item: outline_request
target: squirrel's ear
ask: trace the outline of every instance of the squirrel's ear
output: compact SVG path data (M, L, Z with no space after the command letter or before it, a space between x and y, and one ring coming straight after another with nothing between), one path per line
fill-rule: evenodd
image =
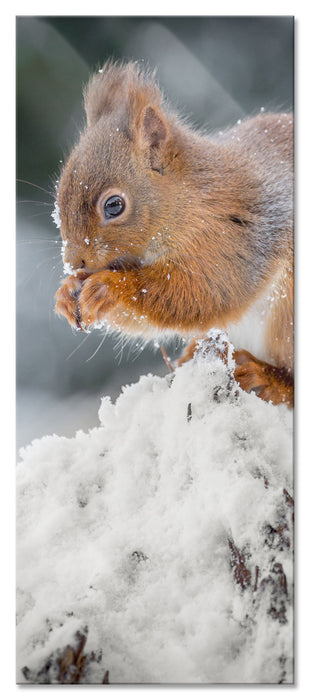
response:
M147 106L144 110L142 115L141 134L143 146L147 146L149 150L151 167L154 170L161 172L164 164L166 147L168 138L168 129L161 114L151 106Z

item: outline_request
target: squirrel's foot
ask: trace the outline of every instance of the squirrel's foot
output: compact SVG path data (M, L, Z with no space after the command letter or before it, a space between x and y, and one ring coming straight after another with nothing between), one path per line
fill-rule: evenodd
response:
M289 407L293 407L294 395L293 381L286 368L278 368L259 360L245 350L241 350L234 353L234 357L236 364L234 375L241 388L246 391L254 391L259 397L268 402L270 401L275 405L283 403L287 404Z
M58 315L63 315L74 328L81 328L77 302L83 283L88 276L88 274L81 271L77 271L76 275L71 275L65 279L62 285L55 294L56 301L55 310Z
M119 302L119 291L117 287L116 281L113 277L113 273L106 271L91 274L83 285L78 300L78 310L80 321L85 328L103 320L108 312Z

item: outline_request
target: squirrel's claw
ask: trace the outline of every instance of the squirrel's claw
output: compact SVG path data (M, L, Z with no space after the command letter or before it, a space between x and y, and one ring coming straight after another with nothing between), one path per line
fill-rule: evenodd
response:
M64 316L72 327L81 329L82 330L86 330L82 327L77 304L82 285L86 278L86 274L77 272L76 275L72 275L65 279L62 285L55 294L56 301L55 310L59 316Z

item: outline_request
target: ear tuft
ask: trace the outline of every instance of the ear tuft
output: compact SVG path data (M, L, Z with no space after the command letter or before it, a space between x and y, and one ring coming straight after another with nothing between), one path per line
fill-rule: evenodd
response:
M125 102L127 97L126 82L126 71L119 65L108 62L99 72L93 76L84 90L84 105L86 113L88 127L93 126L104 115L116 114Z
M143 68L136 62L122 63L108 61L98 73L93 76L84 90L84 104L87 117L87 124L90 128L103 116L118 115L126 112L130 121L135 120L138 112L141 116L141 111L147 104L161 105L161 94L155 82L154 75Z

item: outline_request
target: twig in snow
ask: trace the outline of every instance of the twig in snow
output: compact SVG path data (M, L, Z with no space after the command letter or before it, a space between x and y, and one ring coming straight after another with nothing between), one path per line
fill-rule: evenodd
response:
M171 364L168 359L166 351L163 345L162 344L161 349L164 360L166 364L172 373L174 370Z

